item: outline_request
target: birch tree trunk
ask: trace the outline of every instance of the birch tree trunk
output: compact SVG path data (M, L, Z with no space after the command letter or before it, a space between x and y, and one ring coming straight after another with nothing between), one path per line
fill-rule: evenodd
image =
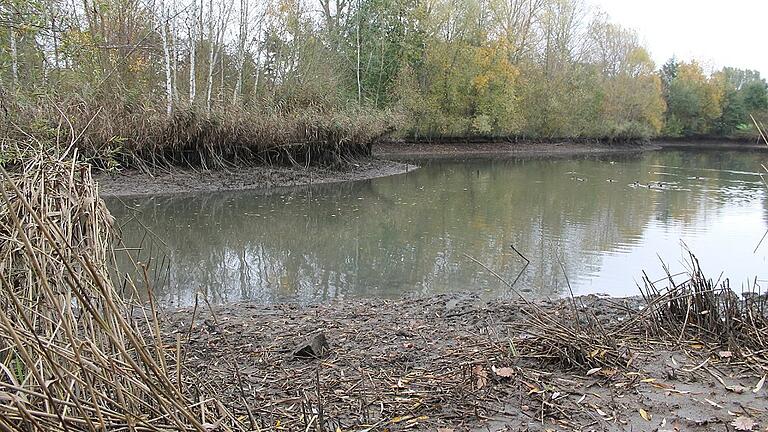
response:
M209 24L208 32L209 46L209 61L207 79L206 109L209 114L211 110L211 102L213 82L214 62L214 57L215 43L213 39L214 24L213 9L213 1L209 0Z
M18 89L19 85L18 68L17 38L16 33L15 26L13 21L9 27L9 32L11 61L12 83L14 89ZM11 13L9 16L13 16Z
M193 17L193 21L189 28L190 33L189 40L190 47L189 58L189 101L190 105L193 105L196 97L196 46L197 14L197 2L195 1L192 13Z
M238 99L242 94L244 66L245 60L245 52L247 35L248 15L248 0L241 0L241 10L239 36L238 57L237 76L237 80L233 96L233 105L238 104Z
M173 110L173 93L172 76L169 44L167 27L168 23L168 16L164 1L160 1L160 5L162 9L161 16L162 16L161 31L161 35L163 44L164 58L164 62L166 77L167 110L167 114L170 116Z
M359 106L361 103L362 92L361 77L361 50L360 31L360 27L359 10L358 12L358 16L356 32L356 69L357 91L357 101Z
M179 96L178 91L178 57L179 57L177 40L178 36L176 25L176 17L178 16L178 12L175 1L174 3L173 10L173 17L170 21L172 58L173 81L173 100L175 104L178 100Z

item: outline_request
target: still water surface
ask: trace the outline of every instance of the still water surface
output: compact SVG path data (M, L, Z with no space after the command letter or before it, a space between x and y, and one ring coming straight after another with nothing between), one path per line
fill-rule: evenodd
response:
M479 292L485 297L508 297L513 294L493 276L464 256L472 256L511 281L516 277L524 263L510 248L511 244L532 262L515 286L528 296L560 296L569 293L561 262L575 294L603 293L615 296L636 295L642 271L661 278L660 257L675 271L685 270L685 245L695 252L705 270L715 278L723 271L737 289L766 276L767 245L752 253L768 226L766 192L758 172L768 153L725 151L666 151L565 160L486 159L420 162L424 167L408 174L365 181L279 190L271 195L249 192L147 197L107 202L122 225L128 246L152 244L156 263L162 263L155 288L158 298L167 305L193 304L196 290L218 303L246 300L265 302L292 300L314 302L343 297L396 297L451 292ZM144 226L158 237L153 241Z

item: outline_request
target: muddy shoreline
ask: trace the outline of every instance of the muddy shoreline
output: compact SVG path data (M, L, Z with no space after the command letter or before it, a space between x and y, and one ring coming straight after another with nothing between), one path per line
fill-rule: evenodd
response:
M275 167L263 166L239 167L226 170L194 170L177 168L152 175L134 170L128 170L117 174L101 173L96 176L102 197L115 197L243 190L268 190L281 187L362 180L400 174L417 169L419 159L461 158L557 158L582 157L672 149L733 150L768 151L765 145L726 141L696 141L692 142L660 140L647 142L602 143L598 142L466 142L424 143L390 142L378 144L373 149L373 157L354 161L343 169L316 167Z
M106 197L117 197L245 190L267 190L293 186L364 180L404 173L419 168L410 164L373 158L351 162L345 169L338 169L318 167L301 168L260 166L242 167L220 170L199 171L181 168L157 173L153 175L133 170L122 172L118 174L100 173L96 177L100 190L100 195Z
M664 139L659 140L610 143L596 141L573 142L569 141L555 142L464 142L425 143L421 142L390 142L374 147L374 155L383 158L408 158L416 160L420 158L450 158L495 157L556 158L624 153L631 153L669 149L733 150L758 151L768 151L768 147L760 143L748 143L736 141L716 140L683 141Z
M550 158L569 157L585 155L597 155L660 150L662 147L653 143L633 142L613 144L585 142L580 143L564 141L560 142L457 142L424 143L420 142L393 142L381 144L373 148L374 155L383 158L437 158L506 157L535 157Z
M396 300L343 300L332 303L305 306L294 304L242 304L169 310L164 313L163 335L171 346L183 339L186 359L200 380L216 387L223 402L245 418L252 415L259 430L316 430L563 431L689 431L734 430L732 423L741 418L755 423L753 431L763 431L768 425L768 392L759 382L763 374L721 347L688 337L653 338L644 319L635 320L645 304L641 298L611 299L594 296L534 302L499 300L484 302L471 293ZM318 358L303 358L295 353L310 337L322 333L328 343Z

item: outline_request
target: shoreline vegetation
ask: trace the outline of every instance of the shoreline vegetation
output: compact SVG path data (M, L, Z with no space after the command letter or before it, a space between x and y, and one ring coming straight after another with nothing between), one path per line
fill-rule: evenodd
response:
M513 285L508 286L513 300L481 301L474 295L447 295L397 300L343 300L329 304L305 306L291 304L211 306L203 297L191 308L161 311L152 300L139 302L140 292L151 292L152 277L144 264L135 261L135 271L112 272L117 255L129 253L120 243L115 223L100 197L89 166L48 147L24 165L22 174L1 171L0 231L7 240L0 244L0 353L2 376L0 383L0 426L5 430L155 430L216 431L479 430L677 430L706 431L714 428L761 431L768 423L768 346L763 338L768 327L768 295L757 293L734 294L726 281L708 280L692 255L687 280L644 281L639 297L627 299L588 297L530 301L518 296Z
M388 141L373 145L370 156L355 156L336 166L298 165L267 165L237 166L207 170L174 167L149 173L136 169L117 172L101 172L95 175L102 197L114 197L247 190L256 193L267 193L285 187L363 180L406 173L418 169L419 160L448 158L458 160L477 157L498 158L555 158L593 156L671 149L705 149L767 151L765 145L744 141L727 140L719 138L703 138L698 141L663 139L665 140L610 142L591 140L552 140L488 141L478 140L470 142L463 140L431 142L426 141L418 142Z
M711 136L750 140L760 136L753 122L768 119L768 85L758 72L729 67L708 71L694 60L672 60L656 66L634 30L623 28L585 0L487 0L387 2L365 0L358 2L247 0L124 2L115 0L75 3L21 0L0 7L0 17L8 30L0 35L0 164L9 167L29 157L28 141L76 147L80 156L103 171L138 170L148 173L172 168L205 170L258 165L310 165L344 167L349 159L370 155L372 145L390 139L407 141L523 137L530 139L623 142L668 137Z

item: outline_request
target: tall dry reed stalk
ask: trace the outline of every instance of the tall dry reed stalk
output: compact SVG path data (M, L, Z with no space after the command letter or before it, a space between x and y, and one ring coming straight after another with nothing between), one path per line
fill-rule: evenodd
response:
M108 272L112 261L113 219L99 195L88 164L80 162L73 147L39 145L34 154L10 173L1 168L0 203L0 430L77 431L238 430L238 423L216 399L200 397L183 384L185 371L179 361L181 345L169 348L160 343L158 320L153 308L147 309L122 299Z

